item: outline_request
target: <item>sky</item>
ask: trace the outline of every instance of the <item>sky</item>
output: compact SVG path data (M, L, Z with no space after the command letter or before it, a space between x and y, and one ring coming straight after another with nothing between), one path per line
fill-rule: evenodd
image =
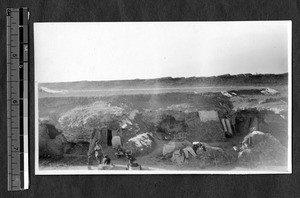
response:
M287 73L291 50L290 44L291 21L259 21L255 22L137 22L69 23L34 23L35 78L37 82L65 82L86 80L91 81L121 80L128 79L145 79L165 77L188 77L215 76L224 74L257 73Z

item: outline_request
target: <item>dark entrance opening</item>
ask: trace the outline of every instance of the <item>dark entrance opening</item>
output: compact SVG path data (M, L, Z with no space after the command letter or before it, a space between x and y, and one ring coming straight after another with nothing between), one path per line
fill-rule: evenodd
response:
M107 144L108 146L112 146L112 132L113 131L109 130L107 132Z

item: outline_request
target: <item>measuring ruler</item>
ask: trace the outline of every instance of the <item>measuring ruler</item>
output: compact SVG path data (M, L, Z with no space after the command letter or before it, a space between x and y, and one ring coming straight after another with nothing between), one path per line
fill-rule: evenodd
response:
M21 190L28 189L29 185L28 154L28 25L29 13L27 8L6 8L7 24L7 134L8 156L8 190L12 191L15 190Z

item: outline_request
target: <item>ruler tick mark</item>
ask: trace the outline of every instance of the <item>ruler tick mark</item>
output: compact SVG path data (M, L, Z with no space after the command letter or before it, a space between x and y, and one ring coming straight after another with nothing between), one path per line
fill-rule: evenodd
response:
M24 177L25 173L28 177L27 169L28 171L28 164L24 165L24 153L20 146L28 148L28 144L24 145L26 140L22 133L22 130L26 131L23 124L22 119L25 115L21 108L17 108L22 104L28 109L28 103L23 101L22 96L18 94L24 93L29 91L24 89L24 86L22 86L23 78L28 79L28 67L24 66L22 69L23 75L19 75L19 68L24 62L28 63L28 56L29 52L22 50L22 46L25 50L25 42L24 44L21 39L27 37L26 44L28 44L28 18L21 19L29 13L27 8L18 8L16 9L10 8L6 9L7 15L7 26L6 24L7 31L7 54L10 55L7 59L7 96L7 121L8 155L8 190L14 190L25 189Z

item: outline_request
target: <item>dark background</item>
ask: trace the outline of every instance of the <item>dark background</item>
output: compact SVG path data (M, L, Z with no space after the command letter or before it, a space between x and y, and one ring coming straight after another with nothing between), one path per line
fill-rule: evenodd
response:
M297 1L289 0L190 0L181 1L175 0L166 1L142 0L131 1L127 0L84 0L80 1L62 0L30 0L18 1L10 0L6 1L1 0L0 5L0 125L0 179L0 197L121 197L221 197L300 197L299 158L299 144L300 136L298 120L299 116L299 83L297 78L300 74L299 69L300 42L299 37L300 22L299 13L300 6ZM292 20L293 32L293 74L293 155L293 175L287 175L160 175L136 176L35 176L34 171L34 75L33 22L91 22L114 21L223 21L225 20L235 21L246 20ZM6 119L6 22L5 11L6 7L28 7L31 15L30 22L30 119L30 189L22 192L7 192L7 170Z

